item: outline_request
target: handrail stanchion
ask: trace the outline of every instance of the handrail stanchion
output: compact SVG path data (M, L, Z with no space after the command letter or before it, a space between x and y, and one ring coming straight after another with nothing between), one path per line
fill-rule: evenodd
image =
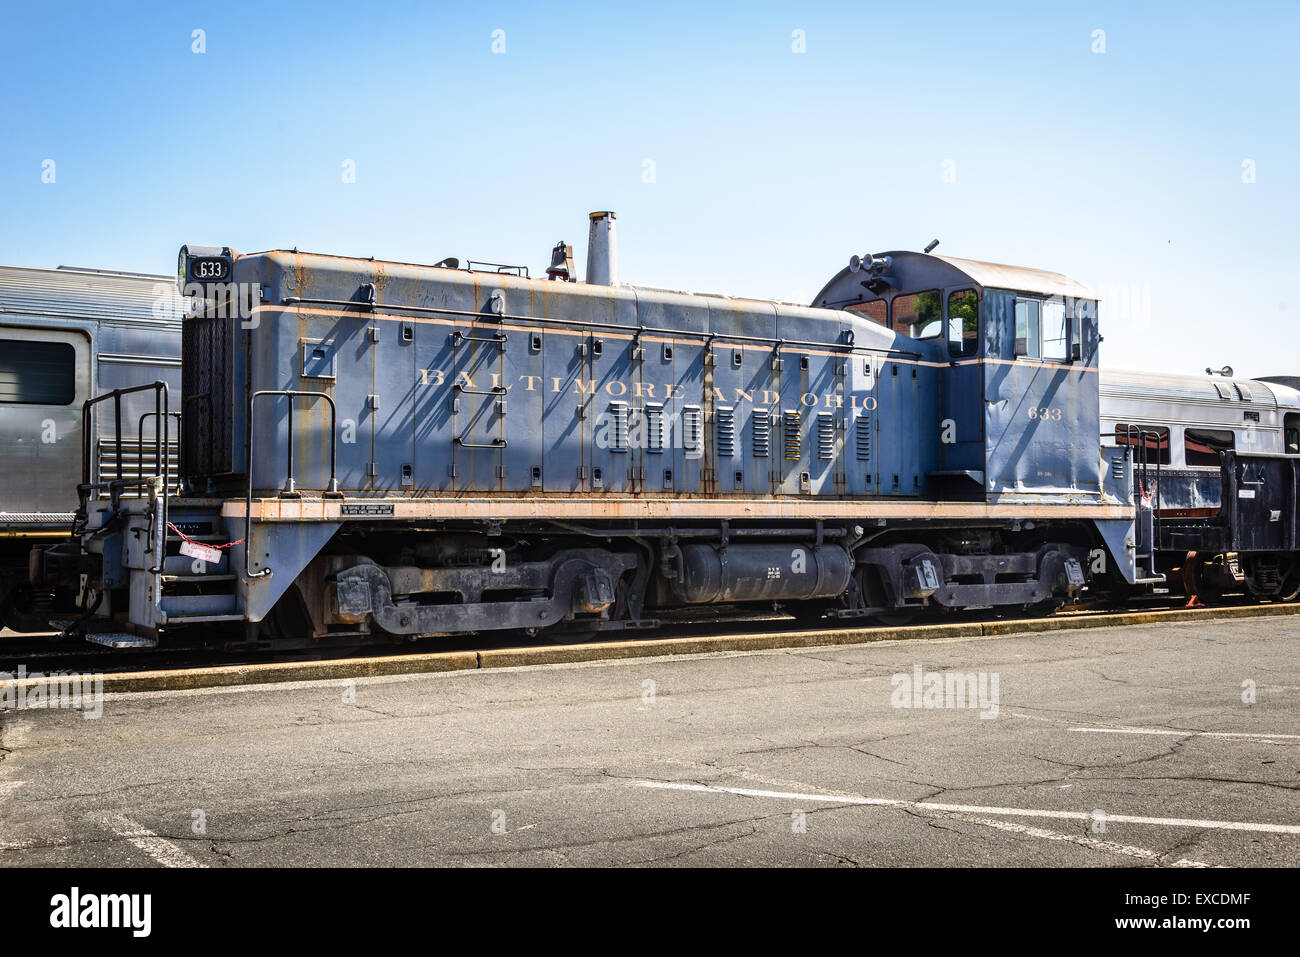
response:
M336 471L337 455L336 406L332 397L326 393L317 391L279 390L258 390L251 395L249 405L249 422L246 432L246 462L247 476L244 545L244 576L246 580L264 577L272 572L267 568L255 573L250 570L251 521L254 475L254 455L253 428L252 423L256 421L254 414L257 400L265 396L281 396L289 398L288 409L287 436L289 448L287 459L288 472L281 495L296 494L296 483L293 476L293 419L295 408L295 400L302 398L323 398L329 407L329 430L330 436L329 481L324 495L332 497L339 496Z
M170 390L168 384L160 379L152 383L116 390L85 400L83 407L83 480L80 491L84 490L87 502L93 490L106 486L117 491L112 497L115 506L120 492L132 484L124 477L122 424L122 400L124 396L151 390L155 393L155 415L164 420L163 432L168 433L166 421L170 414ZM114 405L116 478L111 482L91 482L93 433L91 412L97 405L111 399ZM170 465L164 454L161 459L162 468L161 511L161 541L165 542L165 532L169 507ZM166 547L160 549L157 563L149 569L152 576L161 573ZM147 483L139 476L135 486L143 491ZM159 442L160 438L156 429L155 442ZM142 437L138 448L143 449ZM159 494L156 485L152 492ZM74 520L74 535L77 529Z

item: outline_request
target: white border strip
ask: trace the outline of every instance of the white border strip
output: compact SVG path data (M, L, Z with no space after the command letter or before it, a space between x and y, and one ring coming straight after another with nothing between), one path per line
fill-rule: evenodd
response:
M851 805L877 806L962 813L1091 821L1095 816L1089 812L950 804L867 797L855 795L813 794L641 780L633 782L633 786L658 789L730 794L741 796ZM1203 829L1215 829L1300 835L1300 825L1294 825L1140 816L1105 813L1104 820L1108 823L1127 823Z

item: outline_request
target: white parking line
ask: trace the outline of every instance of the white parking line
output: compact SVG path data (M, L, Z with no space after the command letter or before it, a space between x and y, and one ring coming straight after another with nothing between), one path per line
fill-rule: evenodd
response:
M1074 844L1097 850L1159 863L1162 855L1152 850L1081 835L1072 835L1008 821L1003 821L962 814L943 814L944 820L958 820L1037 838ZM1209 868L1213 865L1190 859L1182 858L1168 865L1174 867Z
M1073 732L1176 736L1183 737L1204 737L1236 739L1283 740L1300 740L1300 735L1290 734L1213 732L1190 730L1183 731L1170 729L1118 727L1114 728L1077 727L1068 729Z
M742 796L852 805L876 806L1006 816L1016 816L1088 821L1094 820L1094 814L1090 812L965 805L866 797L858 795L818 794L775 791L644 780L633 782L633 786L658 789L730 794ZM1267 833L1300 834L1300 825L1294 825L1140 816L1104 813L1106 823L1126 823L1204 829L1219 829Z
M106 819L105 823L114 833L128 841L163 867L178 868L192 868L205 866L176 845L124 816L119 815Z

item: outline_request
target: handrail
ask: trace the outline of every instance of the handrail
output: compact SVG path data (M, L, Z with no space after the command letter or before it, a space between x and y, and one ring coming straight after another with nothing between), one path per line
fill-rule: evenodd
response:
M425 307L392 303L376 303L369 307L377 312L394 315L405 312L467 317L475 320L520 323L554 323L560 327L606 329L633 332L639 335L646 333L662 335L674 338L718 339L730 342L745 342L767 345L839 350L849 354L878 355L889 357L907 357L919 360L925 357L917 351L845 343L808 340L783 340L779 338L676 328L649 327L616 322L583 320L509 313L495 314L438 307ZM306 304L355 306L363 304L356 301L305 297L282 297L280 305Z
M1156 429L1144 429L1130 424L1121 432L1109 433L1117 438L1122 434L1126 440L1125 445L1130 449L1135 449L1140 453L1140 457L1135 454L1135 468L1140 468L1140 476L1143 480L1148 477L1150 465L1148 452L1154 451L1156 476L1152 508L1152 531L1151 540L1148 544L1149 572L1154 574L1162 507L1162 480L1161 432ZM1165 437L1169 443L1169 451L1172 458L1172 430L1165 429Z
M336 473L337 450L336 407L333 398L326 393L317 391L281 390L260 390L252 393L249 403L250 424L246 432L247 483L244 546L244 578L249 579L264 577L272 572L270 568L254 573L249 570L249 551L251 539L251 516L254 476L254 444L252 423L256 421L253 414L257 399L268 396L289 397L289 408L287 420L287 472L284 487L281 494L297 494L294 478L293 440L294 401L299 398L322 398L328 403L330 414L330 476L325 495L333 497L339 494Z
M160 413L148 411L140 415L137 428L138 462L138 468L137 472L139 480L143 483L144 461L144 447L143 426L146 418L155 418L155 440L157 436L157 427L156 422ZM176 418L178 437L180 432L181 412L167 412L167 416ZM178 442L178 473L184 472L180 461L180 446ZM164 448L164 453L168 455L168 450ZM168 440L168 448L170 444Z
M482 389L466 388L458 382L452 384L452 390L462 394L481 395L492 395L494 396L507 395L509 390L505 387L501 386L496 386L486 390Z
M166 454L170 432L170 392L168 384L160 379L152 383L112 391L86 400L83 404L83 462L81 489L89 490L107 485L123 487L122 398L127 395L148 391L154 391L155 408L152 414L163 424L161 430L155 428L155 465L162 468L161 502L162 508L158 533L165 539L169 501L170 479L170 462ZM115 450L117 479L113 483L91 482L92 444L94 440L92 425L92 411L99 403L112 400L114 405ZM151 576L161 574L166 548L157 548L157 563L149 569ZM142 476L138 486L144 487L145 483ZM143 439L141 435L140 447L143 452Z
M508 340L507 334L502 333L497 333L490 337L478 337L466 334L460 330L456 330L453 334L453 338L468 341L504 345Z

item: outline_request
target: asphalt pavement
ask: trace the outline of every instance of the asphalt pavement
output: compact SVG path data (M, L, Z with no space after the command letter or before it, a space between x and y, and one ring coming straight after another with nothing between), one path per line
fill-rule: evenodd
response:
M0 719L0 864L116 866L412 865L1113 866L1297 865L1300 849L1300 623L1292 617L1133 626L977 639L964 638L511 668L354 680L107 695L99 718L66 708L8 708Z

